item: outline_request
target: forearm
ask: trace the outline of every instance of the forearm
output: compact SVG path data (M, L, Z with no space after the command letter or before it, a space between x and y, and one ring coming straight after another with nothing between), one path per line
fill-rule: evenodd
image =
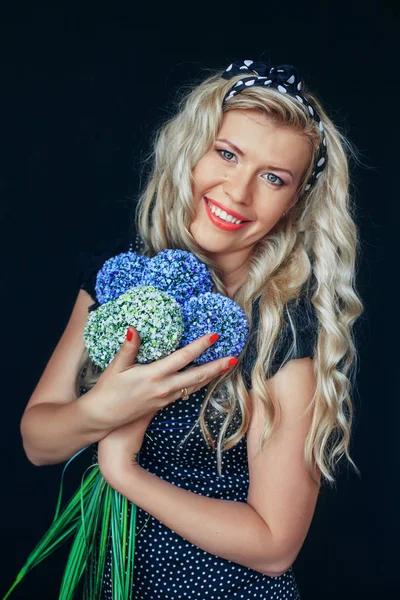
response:
M211 498L180 488L135 465L135 467L126 468L116 479L110 479L109 484L135 504L156 518L191 543L212 554L250 568L261 573L272 576L278 576L287 569L283 566L281 554L268 526L253 508L247 503Z
M101 429L98 424L94 423L89 407L92 401L95 401L95 390L94 388L81 397L65 404L51 403L38 403L26 411L21 421L21 432L24 449L29 460L37 466L55 464L66 461L81 449L104 438L112 429Z

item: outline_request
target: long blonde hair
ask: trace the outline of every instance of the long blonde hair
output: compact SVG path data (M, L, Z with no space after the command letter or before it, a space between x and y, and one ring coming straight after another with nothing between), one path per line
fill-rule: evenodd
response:
M189 250L207 264L213 275L215 291L227 295L221 272L197 244L188 228L195 215L192 190L193 169L213 143L221 126L224 113L237 109L253 109L265 114L277 124L292 128L307 137L312 149L312 160L299 186L300 198L286 217L277 223L269 233L254 246L249 262L246 282L237 290L233 298L244 310L251 326L253 302L259 297L260 325L257 336L257 358L251 376L252 389L265 405L266 419L259 447L263 449L278 423L279 407L267 389L267 377L274 355L279 332L283 324L283 311L287 312L295 343L296 333L293 316L297 301L305 294L309 295L318 319L318 333L313 362L317 385L308 410L313 410L312 422L304 445L304 458L309 473L316 485L315 466L327 482L333 486L336 465L344 455L359 474L349 452L353 413L351 397L357 366L357 351L352 326L363 311L363 305L355 289L355 276L359 242L354 216L355 209L349 193L348 157L357 155L351 143L332 122L316 97L304 87L302 93L318 111L324 128L328 155L327 167L308 192L304 189L312 170L321 135L319 128L303 105L289 95L270 88L250 87L223 104L223 97L240 76L227 81L214 72L199 84L190 87L177 103L177 112L155 132L153 148L147 159L151 170L137 205L135 216L137 230L145 244L144 253L150 257L167 248ZM240 362L234 369L210 382L198 419L205 442L216 448L218 472L221 476L221 454L237 444L247 432L251 416L251 399L244 382ZM223 417L216 444L205 419L207 406ZM242 416L239 428L227 438L226 433L238 408Z

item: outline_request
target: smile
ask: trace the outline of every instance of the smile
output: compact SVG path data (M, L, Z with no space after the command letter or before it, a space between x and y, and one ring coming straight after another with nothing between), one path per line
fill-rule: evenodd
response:
M216 214L224 220L229 222L240 223L244 221L249 221L247 219L235 211L231 210L229 213L224 206L218 202L205 197L207 202L212 210L214 214Z
M243 220L243 221L237 218L233 215L212 203L208 198L204 197L206 209L207 214L212 223L222 230L227 231L235 231L247 225L251 221Z

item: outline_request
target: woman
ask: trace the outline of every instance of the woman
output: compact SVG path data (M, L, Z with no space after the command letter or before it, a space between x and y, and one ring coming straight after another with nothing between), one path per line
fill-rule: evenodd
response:
M348 157L351 147L291 65L273 66L248 60L238 61L194 87L182 101L175 116L162 127L155 140L152 171L136 212L135 245L121 239L91 255L82 275L81 288L67 326L27 406L21 426L25 450L33 464L61 463L86 445L98 442L96 458L106 482L137 506L134 598L148 599L167 598L299 598L293 565L309 530L322 481L333 485L335 465L344 455L358 472L349 454L352 419L351 387L357 356L352 327L363 308L354 283L358 238L349 191ZM139 333L131 327L118 354L103 372L95 372L81 338L89 309L96 308L95 277L106 258L129 248L150 257L167 248L190 250L212 270L215 291L230 297L243 308L251 326L250 336L238 362L228 357L197 367L187 366L217 339L206 335L163 359L147 365L133 364L140 344ZM105 575L104 597L112 598L109 571Z

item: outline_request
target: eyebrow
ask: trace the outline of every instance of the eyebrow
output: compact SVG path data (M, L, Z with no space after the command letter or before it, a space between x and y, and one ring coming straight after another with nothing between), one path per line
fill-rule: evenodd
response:
M234 144L228 140L224 138L219 138L215 141L224 143L228 145L238 154L243 157L244 156L244 152ZM289 170L281 167L269 165L268 168L272 169L273 170L282 171L288 173L294 180L294 176L293 173Z

